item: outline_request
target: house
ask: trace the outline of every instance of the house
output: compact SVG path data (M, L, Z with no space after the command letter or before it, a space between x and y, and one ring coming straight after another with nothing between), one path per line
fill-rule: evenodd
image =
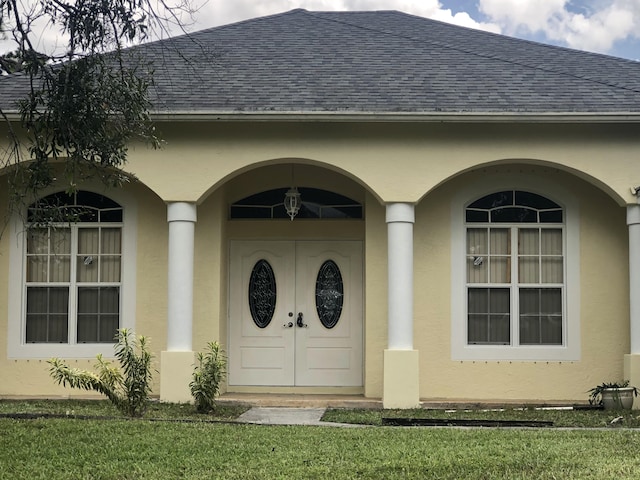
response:
M194 352L219 339L228 355L227 392L327 393L382 398L386 407L413 407L422 400L519 401L585 401L592 385L625 378L640 387L640 209L636 189L640 181L640 63L495 35L396 12L312 12L298 9L136 47L155 67L154 117L166 143L159 151L132 144L126 169L138 180L114 190L87 183L70 202L95 208L93 218L26 238L22 221L12 218L0 242L0 395L70 395L48 377L46 359L61 356L81 368L90 368L97 353L112 355L112 331L126 326L149 337L159 367L153 391L165 401L188 401ZM0 80L0 96L5 112L11 108L16 79ZM301 201L298 213L285 211L285 197ZM7 193L0 189L0 208L6 212Z

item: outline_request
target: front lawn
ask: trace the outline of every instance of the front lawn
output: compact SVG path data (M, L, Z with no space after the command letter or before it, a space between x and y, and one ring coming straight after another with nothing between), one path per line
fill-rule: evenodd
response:
M69 417L80 416L118 418L123 418L122 414L107 400L0 400L0 415L23 414L41 414L57 416L61 415ZM236 418L247 410L248 406L217 404L215 411L205 415L196 413L194 406L189 404L173 404L154 401L149 403L149 406L143 418L166 420L178 420L182 419L194 421L219 420L231 420Z
M29 420L0 419L0 479L177 479L351 479L355 478L386 479L406 478L421 479L636 479L640 471L640 456L636 450L640 440L640 430L480 429L422 428L337 428L333 427L236 425L199 422L154 422L143 420L83 420L62 418Z
M382 418L452 419L492 420L505 421L526 421L553 422L553 427L582 428L622 427L631 428L640 428L640 411L573 410L561 409L506 408L508 409L476 410L437 410L423 409L401 410L361 409L328 409L323 416L323 421L371 425L382 425Z

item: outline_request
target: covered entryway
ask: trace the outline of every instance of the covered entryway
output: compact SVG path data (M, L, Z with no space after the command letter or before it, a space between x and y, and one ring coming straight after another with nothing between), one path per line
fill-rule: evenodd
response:
M335 387L363 385L362 348L363 338L362 243L357 241L232 241L230 251L229 360L229 386L328 386Z

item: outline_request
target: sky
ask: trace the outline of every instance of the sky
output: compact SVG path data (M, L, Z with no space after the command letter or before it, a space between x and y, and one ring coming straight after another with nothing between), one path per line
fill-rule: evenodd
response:
M463 26L545 43L600 53L636 60L640 60L640 0L209 0L199 8L194 18L195 22L189 29L196 30L301 8L312 11L343 10L395 10Z
M441 21L554 45L606 54L640 61L640 0L165 0L177 3L188 2L197 7L192 20L182 19L189 24L187 31L193 31L301 8L313 11L396 10ZM56 44L56 31L44 27L39 41L47 45ZM28 4L36 0L20 0L20 4ZM0 49L7 50L6 46L0 40Z

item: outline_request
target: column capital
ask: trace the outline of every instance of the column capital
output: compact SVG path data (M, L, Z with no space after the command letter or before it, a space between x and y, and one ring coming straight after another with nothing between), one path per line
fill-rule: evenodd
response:
M640 224L640 205L638 204L627 205L627 225Z
M197 207L195 203L181 202L171 202L167 204L167 222L182 221L191 222L195 223L197 220Z
M415 208L414 204L408 203L403 203L399 202L397 203L391 203L386 205L386 223L415 223Z

